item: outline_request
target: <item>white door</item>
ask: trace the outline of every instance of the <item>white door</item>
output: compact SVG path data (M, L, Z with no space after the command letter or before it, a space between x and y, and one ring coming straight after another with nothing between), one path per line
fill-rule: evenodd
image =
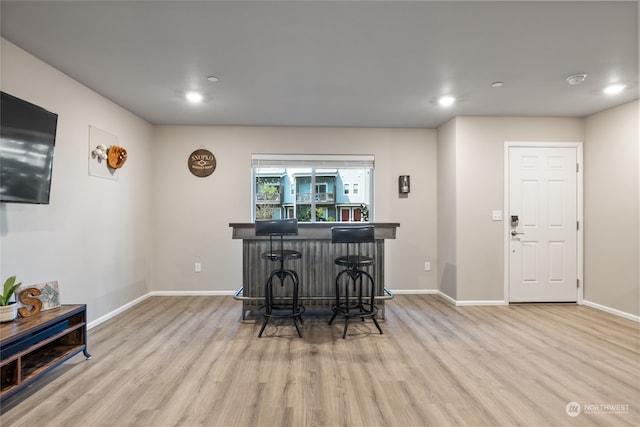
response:
M577 283L578 275L577 173L577 149L573 147L509 147L509 212L506 219L509 223L509 301L514 302L576 302L578 294Z

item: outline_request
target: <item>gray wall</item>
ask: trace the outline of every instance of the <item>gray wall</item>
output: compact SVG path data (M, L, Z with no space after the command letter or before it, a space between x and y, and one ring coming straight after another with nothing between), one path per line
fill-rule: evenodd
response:
M0 277L2 281L13 274L25 285L58 280L62 303L87 303L89 320L94 320L148 293L151 289L151 254L152 238L150 216L152 126L8 42L2 38L1 87L4 91L59 114L50 205L0 204ZM118 181L88 176L90 124L115 135L128 152L128 161L120 171Z
M460 302L490 302L504 301L504 240L503 221L492 221L492 210L504 211L504 142L580 142L584 139L582 119L499 117L457 117L441 127L438 133L438 192L438 251L440 269L439 282L440 291Z
M585 300L636 315L640 315L640 281L639 262L640 255L639 168L639 102L635 101L594 115L585 120L586 139L584 148L585 168L585 254Z
M153 159L153 231L157 237L153 250L154 268L153 283L156 291L230 291L242 286L241 249L240 242L231 239L230 222L251 222L251 153L352 154L375 154L375 222L400 222L396 240L388 240L386 246L385 282L395 290L420 291L437 289L436 270L424 272L424 261L431 261L434 266L437 258L436 235L436 131L425 129L375 129L256 127L187 127L172 126L155 128ZM188 155L202 146L213 152L217 160L217 170L208 178L195 178L186 167ZM398 196L398 175L411 175L411 192L406 199ZM194 262L202 262L202 273L194 273Z
M438 282L440 291L453 299L457 299L457 226L457 210L456 206L457 196L456 174L457 170L456 141L456 128L457 119L453 118L438 129L437 142L438 151L437 155L438 163L437 207L438 225Z
M492 221L492 210L504 210L504 141L547 142L581 142L584 138L582 119L498 117L458 117L456 138L457 148L457 202L458 300L504 300L504 241L503 222Z

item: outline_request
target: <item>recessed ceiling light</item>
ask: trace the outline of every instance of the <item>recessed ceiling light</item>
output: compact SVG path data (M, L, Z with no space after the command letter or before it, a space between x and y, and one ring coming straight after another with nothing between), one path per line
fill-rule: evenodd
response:
M456 99L455 97L448 95L444 96L443 96L438 99L438 103L440 106L447 107L452 105L455 103Z
M194 103L198 103L202 101L203 99L203 95L197 92L189 92L185 94L187 101Z
M491 86L495 88L496 88L500 87L504 85L504 82L498 81L491 83Z
M219 78L215 76L211 76L207 77L207 79L209 82L215 82L219 81Z
M626 86L623 84L611 84L603 89L603 92L608 95L614 95L618 94L622 92Z
M581 74L576 74L569 76L566 78L567 82L571 85L577 85L583 83L587 77L587 74L585 74L579 73Z

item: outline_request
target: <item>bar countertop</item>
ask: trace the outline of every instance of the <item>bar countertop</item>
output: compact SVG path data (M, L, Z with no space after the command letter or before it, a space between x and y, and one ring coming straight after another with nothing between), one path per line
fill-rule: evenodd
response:
M396 228L401 225L398 223L381 223L359 222L327 222L305 223L298 223L298 236L287 236L287 239L306 239L331 240L331 228L336 226L345 227L354 227L372 225L375 227L375 239L396 239ZM230 223L229 226L233 229L232 234L232 239L255 240L262 240L266 237L255 237L255 223Z

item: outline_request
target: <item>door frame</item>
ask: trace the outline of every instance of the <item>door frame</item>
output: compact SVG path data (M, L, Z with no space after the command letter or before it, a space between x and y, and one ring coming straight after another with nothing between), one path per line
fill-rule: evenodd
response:
M503 246L504 250L503 257L504 270L503 274L504 282L504 293L505 303L510 304L510 239L509 235L510 229L509 212L510 202L509 197L510 193L509 156L509 150L513 147L536 148L576 148L576 159L579 166L576 179L577 188L576 188L577 218L579 225L577 232L577 252L576 256L577 276L579 283L577 295L577 303L583 305L584 290L583 267L583 256L584 252L583 243L584 224L583 211L583 178L584 174L583 153L583 142L521 142L505 141L504 146L503 165L504 165L503 222Z

